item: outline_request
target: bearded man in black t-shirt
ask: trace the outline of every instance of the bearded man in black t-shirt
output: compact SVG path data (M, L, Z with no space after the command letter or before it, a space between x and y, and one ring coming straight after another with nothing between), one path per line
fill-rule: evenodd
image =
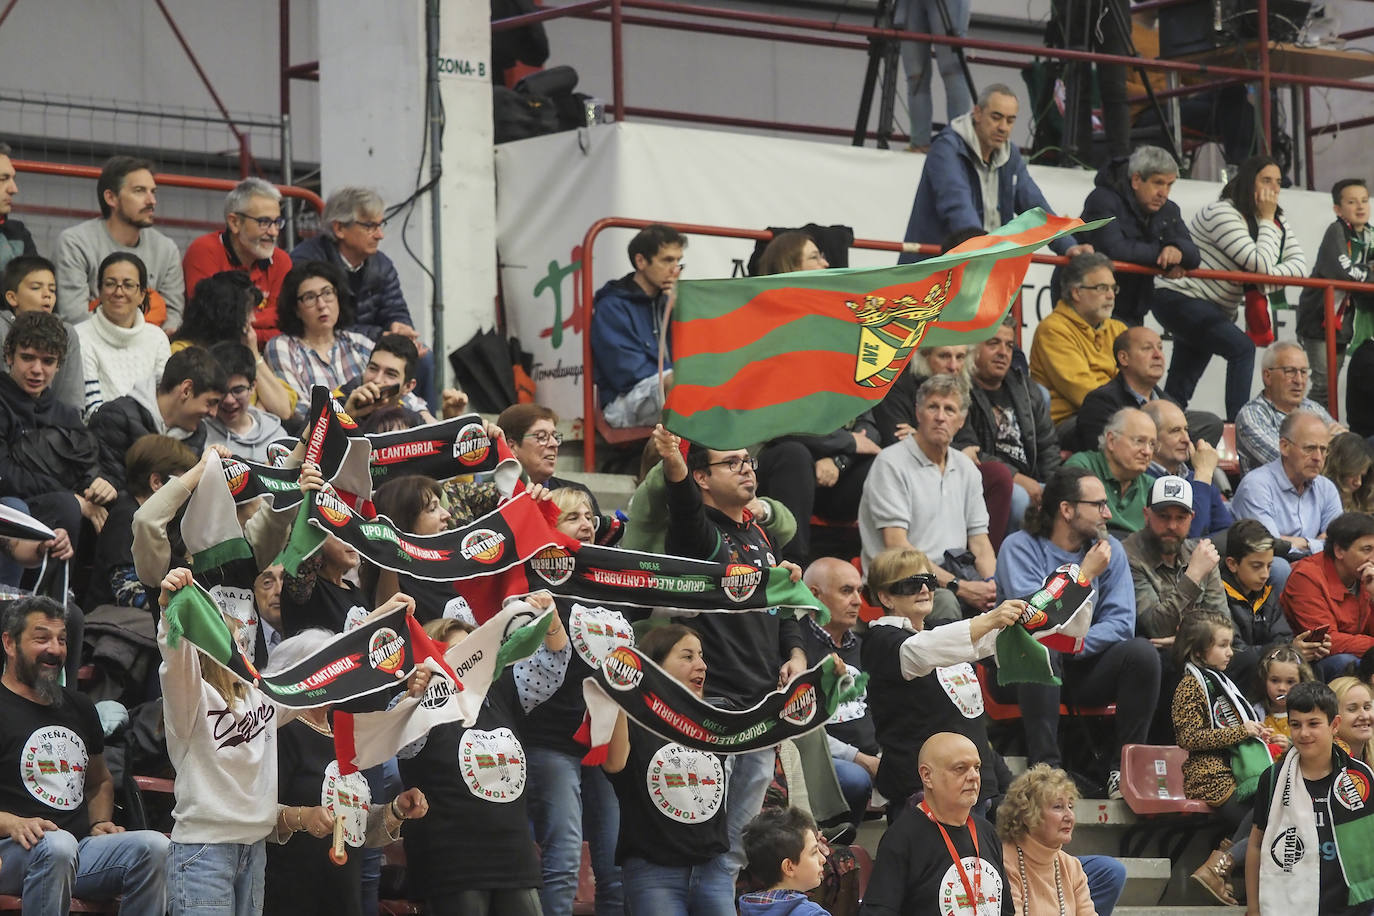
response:
M996 461L1007 465L1013 473L1013 486L1008 531L1019 530L1027 507L1039 504L1043 483L1061 463L1060 446L1047 404L1041 392L1025 371L1013 366L1013 355L1015 351L1013 318L1009 315L993 336L972 349L970 405L964 429L955 446L977 445L979 462Z
M0 843L0 893L22 895L26 915L66 916L73 896L91 900L109 900L122 895L121 913L160 914L166 911L167 837L153 831L127 831L113 823L113 781L103 758L103 731L91 700L60 682L67 654L67 633L63 607L47 598L33 597L12 602L0 616L5 665L0 681Z

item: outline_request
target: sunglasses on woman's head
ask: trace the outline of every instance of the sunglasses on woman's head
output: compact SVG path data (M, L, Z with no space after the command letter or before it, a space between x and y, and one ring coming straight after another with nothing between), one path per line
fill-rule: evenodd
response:
M886 589L891 594L900 596L913 595L919 594L923 588L934 592L938 586L938 578L932 573L919 573L897 581Z

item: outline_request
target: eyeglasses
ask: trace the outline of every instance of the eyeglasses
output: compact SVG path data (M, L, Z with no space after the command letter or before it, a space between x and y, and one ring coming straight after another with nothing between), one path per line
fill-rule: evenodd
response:
M315 305L317 301L322 300L329 302L337 301L338 294L336 289L331 286L327 286L319 290L297 294L297 304L309 307Z
M1285 437L1281 437L1281 441L1285 441L1298 447L1301 452L1306 455L1327 454L1330 450L1329 445L1311 444L1299 444Z
M1136 437L1128 437L1124 440L1132 449L1145 449L1153 453L1158 447L1158 443L1156 439L1138 436Z
M275 228L281 230L286 224L286 219L283 217L256 217L240 211L235 211L235 215L245 220L255 222L261 230L265 231L271 228Z
M252 391L251 386L245 385L239 385L231 388L226 392L227 396L237 399L243 399Z
M1105 499L1100 500L1072 500L1076 504L1083 504L1095 506L1100 514L1109 511L1109 502Z
M109 292L113 292L117 290L121 290L127 293L132 293L141 289L141 284L133 280L126 280L122 281L111 278L102 281L102 288Z
M896 596L906 596L919 594L923 590L935 591L938 586L938 578L932 573L918 573L897 581L885 590Z
M1093 285L1082 285L1077 288L1085 290L1090 290L1101 294L1105 294L1109 292L1114 295L1119 294L1121 287L1117 284L1097 284Z
M1268 371L1281 371L1286 378L1307 378L1310 374L1310 368L1303 368L1287 366L1277 366Z
M757 469L758 465L757 459L750 457L741 458L736 456L728 459L708 463L706 467L725 466L730 473L740 473L746 465L751 471Z
M382 229L385 225L385 220L374 221L354 220L350 224L360 227L370 233L375 233Z
M551 432L543 430L533 433L528 433L521 438L532 439L540 446L546 446L551 443L555 445L561 445L564 439L563 435L557 431Z

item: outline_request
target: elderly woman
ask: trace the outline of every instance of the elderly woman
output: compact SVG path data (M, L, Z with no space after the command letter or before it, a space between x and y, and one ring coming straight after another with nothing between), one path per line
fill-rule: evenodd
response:
M983 718L984 703L978 677L971 663L994 652L997 633L1016 622L1026 606L1024 601L1009 600L980 615L926 631L925 622L933 609L938 580L926 555L914 549L892 548L877 555L869 565L868 588L886 615L871 623L862 643L860 668L869 674L868 697L882 754L874 786L899 809L920 786L916 765L923 743L935 733L952 732L964 735L978 748L983 763L980 802L999 795L1004 784L995 768L1002 762L990 746Z
M89 320L78 325L85 383L85 412L87 417L105 402L131 393L137 385L148 385L150 393L160 379L170 353L167 336L157 327L144 321L143 311L147 295L147 270L142 260L132 253L117 250L105 258L99 268L99 303Z
M1062 848L1071 841L1075 821L1074 803L1079 794L1068 773L1041 763L1016 778L1009 787L997 813L997 831L1003 842L1003 860L1006 870L1006 889L1014 904L1016 916L1037 916L1056 913L1062 916L1095 916L1096 912L1083 865Z
M281 333L267 343L264 353L268 366L300 396L295 411L297 418L304 419L310 408L310 391L314 385L324 385L332 391L363 374L374 346L374 341L362 334L344 329L352 324L355 316L353 295L343 271L333 264L317 261L307 261L294 266L284 279L277 305L277 324ZM417 412L426 408L412 392L401 399L405 406Z

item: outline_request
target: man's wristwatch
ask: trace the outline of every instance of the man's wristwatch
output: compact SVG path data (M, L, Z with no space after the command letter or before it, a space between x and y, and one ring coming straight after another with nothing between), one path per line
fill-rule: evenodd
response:
M958 588L960 580L956 579L952 579L944 585L949 591L957 596Z

